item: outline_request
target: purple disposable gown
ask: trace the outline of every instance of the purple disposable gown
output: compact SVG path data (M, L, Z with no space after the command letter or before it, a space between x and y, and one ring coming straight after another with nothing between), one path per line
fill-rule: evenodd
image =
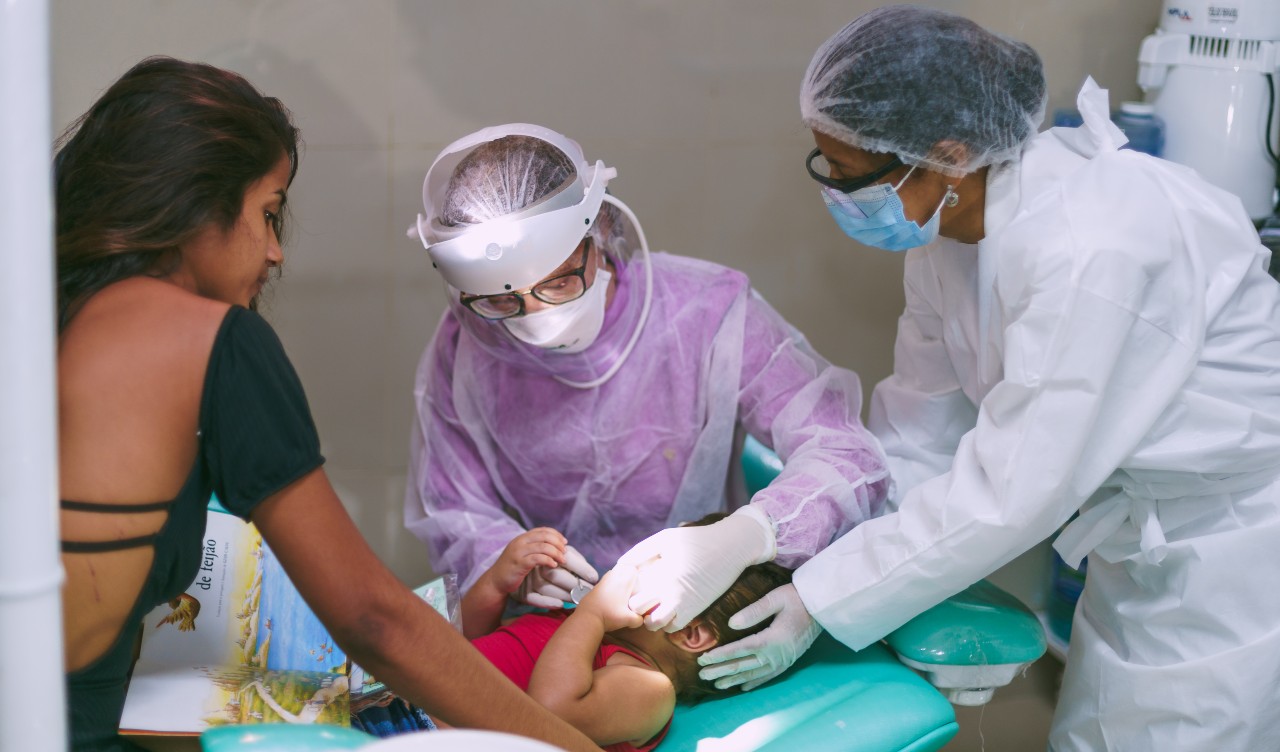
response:
M435 572L456 572L466 590L515 536L535 526L555 527L600 571L608 570L623 552L657 530L729 508L728 481L736 423L779 454L786 464L783 474L751 500L774 523L778 563L794 568L859 523L881 512L890 482L880 444L860 423L861 384L853 372L832 366L751 289L745 274L707 262L668 254L654 254L652 310L636 346L618 372L602 386L583 390L560 383L554 376L583 382L603 372L621 355L635 328L644 298L644 263L616 263L618 281L599 339L580 354L551 353L516 341L500 323L490 323L452 303L422 357L415 385L417 414L412 433L405 515L406 527L426 543Z

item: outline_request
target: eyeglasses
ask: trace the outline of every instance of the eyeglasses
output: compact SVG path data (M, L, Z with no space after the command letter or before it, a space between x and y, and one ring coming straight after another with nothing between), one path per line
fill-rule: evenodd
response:
M814 148L809 154L806 160L806 167L810 176L816 181L824 185L844 193L850 193L867 186L884 177L903 164L896 154L890 162L870 173L859 177L843 179L831 178L827 163L819 148ZM816 169L814 163L820 159L821 161Z
M502 320L525 314L525 296L531 294L539 301L552 305L560 305L580 298L587 289L585 279L592 241L588 235L582 243L582 263L572 270L541 281L527 290L481 296L460 295L460 303L476 314L488 320Z

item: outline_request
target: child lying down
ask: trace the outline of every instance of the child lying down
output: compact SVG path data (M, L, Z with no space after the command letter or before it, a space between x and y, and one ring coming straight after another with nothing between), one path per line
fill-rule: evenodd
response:
M464 632L474 646L515 683L557 715L576 727L608 751L652 750L665 735L677 701L687 702L727 692L698 677L697 657L717 645L732 642L767 627L769 619L743 630L730 629L727 622L733 614L791 580L791 571L769 562L747 568L727 592L683 629L669 633L644 629L642 617L626 607L637 571L633 568L614 568L574 608L522 615L506 624L500 624L506 601L535 566L554 566L564 559L565 537L551 528L536 528L516 537L462 599L461 609ZM711 515L693 524L709 524L724 515Z

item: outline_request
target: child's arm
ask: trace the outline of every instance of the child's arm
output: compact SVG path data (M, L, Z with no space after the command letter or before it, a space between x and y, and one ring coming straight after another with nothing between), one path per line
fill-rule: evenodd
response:
M593 671L593 659L607 632L623 627L641 626L642 618L626 606L636 571L631 569L627 573L610 572L588 595L550 639L534 667L528 690L530 696L601 745L623 742L642 743L656 735L671 717L675 703L675 688L665 674L653 668L622 661Z
M550 528L535 528L516 537L508 544L492 567L484 572L462 598L460 607L464 634L469 640L494 632L499 625L507 598L518 590L525 577L537 566L554 568L564 562L566 541L563 535Z

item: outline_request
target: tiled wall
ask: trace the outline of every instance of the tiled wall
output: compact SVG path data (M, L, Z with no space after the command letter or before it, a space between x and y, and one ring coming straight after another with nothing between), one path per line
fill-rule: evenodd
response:
M620 172L610 188L638 211L653 248L703 257L745 269L765 296L831 360L861 373L866 390L890 372L894 327L901 305L901 256L856 247L836 230L801 165L812 139L798 120L799 81L814 49L840 26L878 4L869 0L435 0L222 0L55 0L53 4L54 124L61 130L130 65L150 53L197 59L236 70L292 109L308 145L290 199L296 221L285 277L268 309L305 383L322 434L330 476L358 524L387 562L411 585L429 577L424 550L400 524L415 366L444 306L443 291L421 251L404 233L420 207L422 175L441 146L479 127L510 121L537 122L565 132ZM1046 60L1052 108L1070 105L1086 73L1113 91L1113 102L1135 97L1138 42L1158 23L1159 0L958 0L934 3L1032 44ZM1027 595L1041 579L1042 548L1003 576Z

